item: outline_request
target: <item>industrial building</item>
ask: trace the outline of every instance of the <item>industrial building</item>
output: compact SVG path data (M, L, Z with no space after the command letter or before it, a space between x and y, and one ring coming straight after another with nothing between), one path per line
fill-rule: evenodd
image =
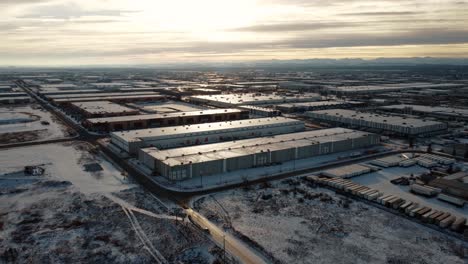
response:
M345 125L360 128L365 128L382 131L386 131L401 135L409 136L424 135L430 134L447 130L447 124L439 122L413 118L408 118L397 116L384 115L341 109L331 109L329 110L324 110L307 112L306 115L311 118L320 121L322 121L339 125Z
M281 116L281 112L278 110L271 108L257 106L249 105L243 105L238 107L239 109L243 109L249 111L250 114L254 116L268 117Z
M114 92L116 93L98 93L78 94L66 94L50 95L46 96L47 98L51 100L60 99L74 99L76 98L103 97L119 96L126 95L130 96L139 95L157 95L160 93L150 92L133 92L122 94L124 93L118 92Z
M123 150L134 155L141 148L153 146L161 149L195 145L212 143L224 141L275 135L302 131L306 128L304 122L292 119L279 117L273 118L262 118L223 122L207 123L193 125L146 129L111 133L111 143Z
M19 97L0 97L0 104L18 104L29 103L33 102L33 99L31 97L27 96L21 96Z
M135 129L141 129L155 127L177 126L204 123L238 120L249 118L249 112L245 110L233 109L211 109L209 110L197 111L179 112L159 114L152 114L102 118L94 118L88 119L83 122L84 126L91 130L98 131L115 131Z
M403 113L412 115L413 114L435 117L443 119L468 121L468 109L453 108L447 107L438 107L419 105L412 105L400 104L402 105L397 105L383 106L379 109L395 112Z
M293 103L276 105L276 109L280 110L282 112L287 113L300 112L320 110L338 108L345 108L362 105L365 103L354 101L319 101L317 102L313 102Z
M439 84L420 82L413 83L409 83L387 84L374 85L358 86L349 86L331 87L327 88L328 91L335 94L342 95L371 94L390 92L397 92L409 90L432 89L451 89L464 87L464 84L448 83Z
M162 95L157 94L153 95L125 95L123 94L118 96L100 97L101 96L95 97L85 97L54 99L52 100L54 104L61 105L67 105L73 103L73 102L100 101L125 102L151 101L162 100L164 100L166 97Z
M140 149L139 159L143 164L157 173L171 180L182 180L188 178L213 175L244 169L280 164L287 161L310 158L316 156L371 146L379 143L379 135L342 128L329 129L310 131L281 135L204 145L164 150L153 147Z
M90 102L77 102L71 103L71 111L79 114L83 117L87 118L96 117L103 117L120 116L135 115L139 114L139 111L131 108L119 105L109 101L94 101Z
M191 102L206 104L221 107L233 107L241 105L271 105L294 102L305 102L318 101L322 98L319 94L311 93L304 94L293 96L284 96L276 94L268 94L250 93L245 94L231 94L209 95L201 95L188 97Z

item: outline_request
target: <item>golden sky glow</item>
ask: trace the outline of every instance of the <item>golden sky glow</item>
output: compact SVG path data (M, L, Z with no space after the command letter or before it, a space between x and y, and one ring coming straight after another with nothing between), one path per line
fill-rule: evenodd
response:
M468 32L466 28L468 17L468 2L461 1L405 0L383 1L344 0L330 1L306 0L238 0L234 1L216 0L174 0L168 1L152 0L0 0L0 65L66 65L89 64L154 64L170 62L236 61L278 59L337 58L409 57L418 56L447 57L468 57Z

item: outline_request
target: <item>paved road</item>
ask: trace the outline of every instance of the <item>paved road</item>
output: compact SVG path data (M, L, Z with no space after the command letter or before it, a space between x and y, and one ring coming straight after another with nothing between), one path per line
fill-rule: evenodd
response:
M228 233L225 232L217 226L195 211L191 209L186 210L188 216L190 216L193 222L197 225L208 229L210 234L213 239L221 248L225 248L227 252L234 256L243 263L248 264L264 264L268 263L244 244L244 243Z

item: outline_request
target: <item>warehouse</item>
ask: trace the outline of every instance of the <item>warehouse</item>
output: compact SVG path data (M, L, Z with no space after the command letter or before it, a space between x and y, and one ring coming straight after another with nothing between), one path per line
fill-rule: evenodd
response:
M0 97L0 104L18 104L29 103L33 101L33 100L31 97L27 96L21 96L19 97Z
M403 113L412 115L413 114L435 117L443 119L456 120L461 120L468 121L468 109L453 108L447 107L440 107L417 105L407 105L403 104L401 105L395 105L385 106L381 107L381 109L389 111Z
M139 114L139 111L134 109L119 105L109 101L94 101L90 102L75 102L71 104L71 111L77 113L83 117L87 118L96 117L124 116L129 115L135 115Z
M332 93L340 95L370 94L390 92L394 92L410 90L431 89L451 89L464 87L464 85L462 84L449 83L439 84L421 82L409 83L387 84L363 86L344 86L328 88L327 90Z
M114 82L108 83L104 83L104 82L102 83L90 83L89 85L99 89L116 89L129 86L129 85L125 83Z
M84 97L60 99L53 99L53 103L59 105L66 105L70 104L74 102L80 102L101 101L106 100L104 101L121 102L130 102L145 101L149 101L164 100L166 97L162 95L156 94L154 95L124 95L104 97Z
M221 107L230 107L242 105L270 105L286 103L295 102L302 102L321 101L321 96L314 93L310 93L293 96L284 96L276 94L268 94L250 93L245 94L231 94L209 95L204 95L192 96L188 99L193 102L211 105Z
M216 122L237 120L249 118L249 114L246 110L232 109L211 109L209 110L167 113L161 114L151 114L120 117L104 118L95 118L84 121L84 126L91 130L98 131L114 131L136 129L141 129L155 127L177 126L202 123Z
M381 131L385 131L401 135L409 136L426 135L444 131L447 129L447 125L444 123L433 121L428 121L419 119L402 117L398 116L380 115L371 113L352 111L354 110L336 109L331 109L329 110L312 111L306 113L307 116L318 121L322 121L341 125L345 125L360 128L366 128Z
M126 93L124 94L120 92L115 92L117 93L100 93L80 94L68 94L52 95L48 95L47 98L51 100L60 99L71 99L80 98L99 97L105 97L118 96L127 95L131 96L138 95L157 95L160 93L150 92L134 92Z
M294 133L289 134L227 142L165 150L161 150L154 147L141 149L139 153L139 159L143 164L157 173L171 180L181 180L195 177L206 176L257 167L280 164L287 161L310 158L316 156L371 146L379 143L379 136L374 134L341 128L328 129Z
M267 117L281 116L281 112L280 111L275 109L257 106L249 105L242 105L244 106L239 106L239 109L243 109L249 111L252 116Z
M281 104L276 106L276 109L280 110L281 112L288 113L298 112L311 111L328 109L339 108L345 108L362 105L364 104L362 102L352 101L320 101L316 102L307 102L299 103Z
M111 140L112 144L129 153L136 154L139 148L153 146L161 149L212 143L223 141L233 140L297 132L305 129L304 122L292 119L279 117L273 118L264 118L252 119L224 122L206 123L195 125L180 126L160 128L146 129L111 133Z

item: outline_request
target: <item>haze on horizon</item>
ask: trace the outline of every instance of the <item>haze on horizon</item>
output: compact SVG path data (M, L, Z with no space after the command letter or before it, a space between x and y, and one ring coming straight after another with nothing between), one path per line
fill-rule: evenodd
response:
M468 1L401 0L385 1L349 0L324 1L312 0L238 0L234 1L214 0L174 0L168 1L148 0L0 0L0 30L2 38L0 44L0 65L79 65L122 64L153 64L169 62L214 62L280 59L333 58L423 57L468 58Z

